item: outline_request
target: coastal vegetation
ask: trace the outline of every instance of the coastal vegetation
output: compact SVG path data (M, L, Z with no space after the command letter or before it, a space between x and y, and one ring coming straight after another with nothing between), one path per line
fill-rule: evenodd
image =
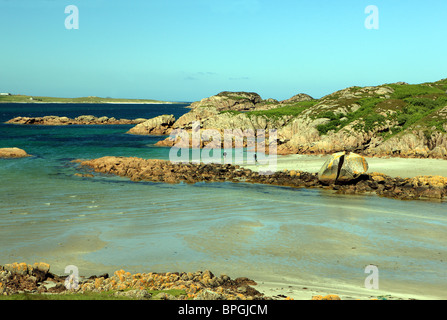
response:
M381 131L380 135L387 139L403 131L415 124L428 129L446 132L443 126L446 120L435 113L447 105L447 80L443 79L437 82L420 84L411 84L403 83L387 84L376 87L364 87L354 86L331 94L319 99L312 99L288 103L284 101L280 102L273 99L261 100L257 97L253 98L240 92L236 93L222 92L216 96L224 100L227 105L232 105L227 101L236 100L233 106L238 106L242 104L246 107L246 103L252 103L254 108L224 108L220 110L221 114L230 114L235 116L243 113L248 116L263 117L270 119L285 117L293 118L301 115L305 110L309 110L312 119L327 119L324 123L318 124L316 127L320 135L325 135L332 131L337 132L349 125L353 124L352 128L358 131L371 132L390 121L394 124L387 130ZM201 107L215 107L217 102L210 99L207 104L202 104ZM357 106L351 109L350 106Z
M388 85L391 88L395 91L387 98L379 97L367 97L349 101L349 103L357 103L361 107L355 111L345 114L340 113L336 114L332 111L325 111L317 114L315 118L325 118L330 120L326 123L317 126L318 131L322 136L332 130L336 132L353 122L361 119L358 124L354 125L354 129L366 132L372 131L377 127L385 124L388 119L396 124L388 130L380 133L387 139L393 136L415 124L432 131L435 130L446 132L442 125L446 122L445 118L437 116L435 113L447 105L447 94L444 89L447 85L440 85L436 86L431 84L410 85L408 84L392 84Z
M308 108L314 105L318 101L308 101L298 102L290 105L286 105L270 109L249 111L225 110L220 112L220 114L225 114L225 113L233 115L244 114L249 117L253 116L256 117L265 117L268 119L276 119L285 116L295 117Z
M277 118L285 116L290 116L295 117L302 113L305 110L311 107L316 104L319 100L312 100L310 101L302 101L278 107L265 110L261 110L249 111L245 113L249 116L264 116L268 118Z

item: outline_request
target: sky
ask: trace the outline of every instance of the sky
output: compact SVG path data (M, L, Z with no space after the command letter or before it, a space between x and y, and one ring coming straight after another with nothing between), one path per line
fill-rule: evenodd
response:
M247 91L259 93L262 98L287 99L298 93L306 93L316 98L350 86L366 86L403 81L410 83L420 83L447 78L447 0L414 1L410 0L277 0L70 0L0 0L0 92L46 96L67 97L99 96L104 97L153 99L175 101L196 101L223 91ZM64 10L72 4L78 9L78 29L66 28L75 22L74 12ZM364 11L370 4L378 11Z

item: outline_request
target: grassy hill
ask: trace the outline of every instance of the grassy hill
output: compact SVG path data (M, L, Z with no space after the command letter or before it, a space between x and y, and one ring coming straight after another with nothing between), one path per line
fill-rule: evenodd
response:
M263 100L255 93L236 93L224 92L192 104L191 114L186 115L176 123L176 127L188 127L188 121L200 119L204 127L220 129L230 128L251 129L278 129L278 152L285 154L303 153L314 154L330 153L345 150L380 156L425 157L447 158L447 78L438 81L418 84L409 84L403 82L363 87L355 86L343 89L327 95L319 99L315 99L305 94L299 94L287 100L279 101L272 99Z
M442 80L434 83L430 83L414 85L404 84L394 84L382 86L390 88L394 91L385 97L369 96L360 96L355 99L342 101L339 97L333 97L334 103L341 105L357 104L361 107L352 112L346 114L336 113L330 110L323 112L316 112L315 117L331 119L330 121L317 127L321 134L325 134L331 130L335 130L336 132L356 120L361 120L354 127L355 129L368 132L380 125L385 125L387 121L395 124L387 130L380 132L386 139L396 134L409 128L423 128L430 131L437 130L445 132L444 125L447 119L439 114L440 110L447 105L447 80ZM350 91L356 91L356 87Z
M278 103L271 105L268 110L238 111L231 110L221 111L236 114L244 113L249 116L261 116L271 119L286 116L300 117L305 115L313 119L324 119L321 124L317 125L318 132L323 136L331 132L337 132L349 125L355 130L366 132L373 131L379 126L393 125L378 133L386 139L408 129L421 128L430 132L435 130L446 132L444 126L447 119L444 113L440 111L447 106L447 78L440 81L420 84L408 84L404 83L386 84L374 87L352 87L338 91L318 99L297 102L289 104Z

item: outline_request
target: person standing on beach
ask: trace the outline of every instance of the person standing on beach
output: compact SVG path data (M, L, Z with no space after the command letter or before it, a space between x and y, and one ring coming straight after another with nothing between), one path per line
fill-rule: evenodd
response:
M254 157L255 163L256 165L258 163L257 159L257 155L258 154L254 153Z

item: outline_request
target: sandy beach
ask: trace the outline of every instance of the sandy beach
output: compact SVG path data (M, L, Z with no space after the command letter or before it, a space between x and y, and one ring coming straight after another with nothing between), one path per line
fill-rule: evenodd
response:
M405 158L389 158L365 157L369 166L368 172L379 172L394 177L408 178L423 175L438 175L447 177L447 161L440 159L427 159ZM318 172L328 157L328 155L286 155L284 156L277 156L277 171L290 170L296 170L314 173ZM265 165L244 164L243 166L255 171L259 171L266 167Z
M120 188L116 188L116 182L108 184L76 177L54 201L53 196L42 199L40 194L26 207L10 211L3 221L2 235L9 245L2 250L7 263L24 261L30 263L43 260L51 265L52 272L63 276L66 264L78 265L83 276L111 273L122 268L131 272L173 272L211 270L215 275L228 274L231 278L248 277L257 283L255 289L274 299L309 300L318 295L336 294L343 300L398 299L445 299L445 262L447 258L445 226L447 219L439 203L427 203L423 201L403 201L372 196L346 195L338 196L327 190L291 190L268 185L234 184L198 184L191 188L184 184L162 185L126 183L126 179L106 178L120 183ZM410 176L424 174L445 174L445 161L429 159L391 159L369 158L370 169L392 175ZM327 157L294 155L279 157L277 170L290 169L317 172ZM370 264L378 265L380 269L380 290L366 289L364 267ZM46 194L53 195L57 186L47 183L51 178L44 176L41 185L47 185ZM191 210L184 206L191 199L200 199ZM21 220L21 225L12 228L6 218L15 224ZM86 181L91 188L85 194ZM40 224L37 229L28 220ZM124 199L120 196L124 191L128 196ZM256 165L253 170L260 169L261 165ZM50 236L42 238L42 232ZM37 219L40 214L45 220Z
M379 290L372 290L364 288L360 282L358 286L349 285L345 283L339 283L330 279L321 279L315 282L300 282L297 278L293 278L285 276L283 279L272 279L261 277L257 278L258 284L257 289L265 294L269 296L286 296L298 300L309 300L314 296L321 295L336 294L343 300L352 300L359 299L363 300L374 299L378 297L385 297L389 300L412 299L423 300L444 299L445 295L441 290L433 288L433 295L421 294L415 292L411 294L411 286L407 286L404 282L397 290L386 288ZM409 178L422 175L438 175L447 177L447 161L440 159L391 158L366 157L369 167L368 172L379 172L394 177ZM277 157L277 171L290 170L297 170L314 173L318 172L328 157L328 155L286 155ZM248 164L243 166L254 171L259 171L268 166Z
M293 278L285 278L280 281L272 281L257 278L258 284L254 288L265 295L276 299L280 299L286 297L296 300L311 300L317 296L337 295L342 300L374 300L378 299L395 300L443 300L446 298L441 295L427 295L416 293L403 293L398 291L386 290L380 290L368 289L360 285L358 286L349 285L344 283L330 282L322 281L318 283L302 283Z

